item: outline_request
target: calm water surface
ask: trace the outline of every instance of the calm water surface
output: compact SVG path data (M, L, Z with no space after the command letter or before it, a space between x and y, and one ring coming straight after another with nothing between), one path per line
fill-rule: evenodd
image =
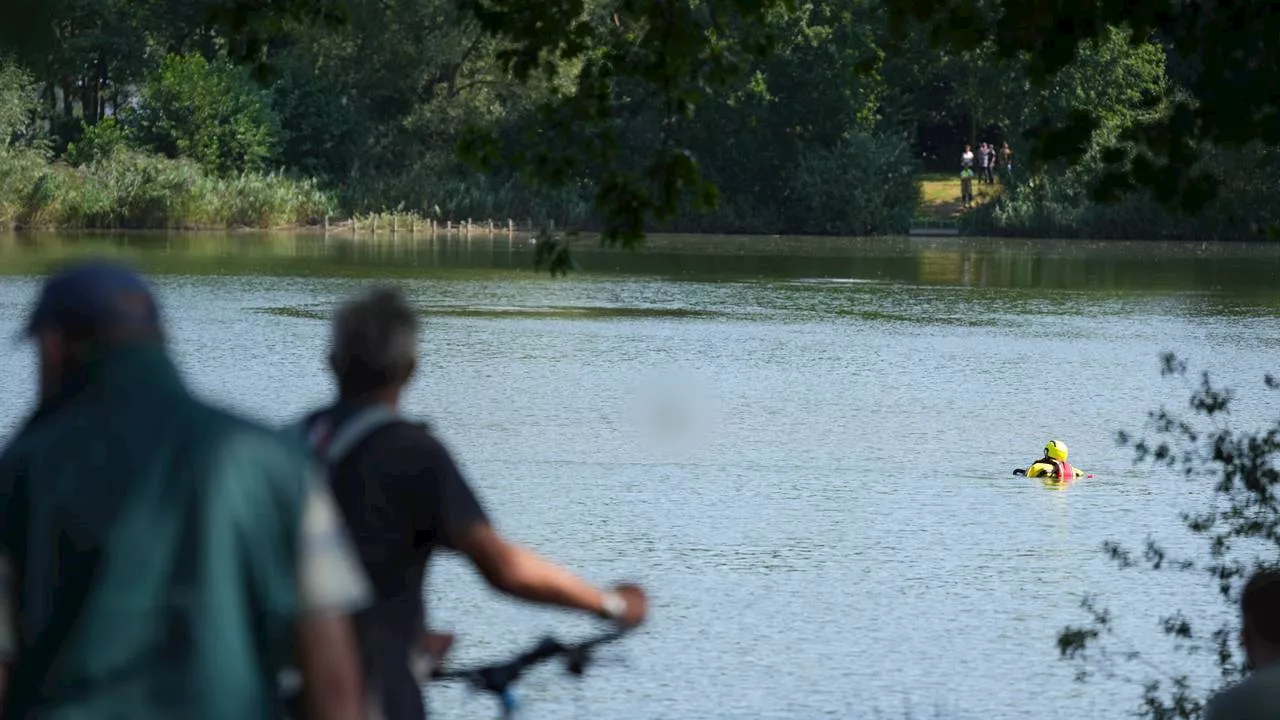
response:
M127 256L155 274L181 367L198 393L273 424L324 402L332 390L323 362L328 314L337 301L375 279L396 280L427 318L422 367L405 409L431 421L457 456L502 530L599 582L632 578L652 589L652 625L608 654L609 662L579 683L546 669L531 676L523 693L529 718L937 718L1122 717L1137 699L1132 685L1072 683L1073 667L1058 660L1053 640L1061 625L1081 621L1080 594L1095 591L1113 608L1126 641L1176 670L1203 674L1159 641L1157 615L1181 606L1194 617L1220 619L1220 606L1194 582L1119 572L1098 554L1104 538L1139 542L1150 532L1186 548L1176 512L1204 501L1202 492L1133 463L1113 439L1118 429L1141 429L1148 409L1186 403L1186 387L1159 377L1159 353L1173 349L1243 391L1241 424L1275 411L1260 391L1262 374L1280 366L1280 249L1262 246L771 238L658 238L640 254L581 249L579 274L555 281L531 270L532 248L522 240L363 240L254 236L0 237L0 336L14 333L36 290L36 275L56 259L85 254ZM591 631L592 621L498 599L462 563L447 557L433 566L432 623L459 634L459 660L493 659L549 631L570 636ZM1098 476L1061 492L1009 474L1052 438L1068 441L1074 462ZM33 353L8 349L0 379L0 431L9 432L33 401ZM489 717L492 706L460 688L439 687L428 694L442 717Z

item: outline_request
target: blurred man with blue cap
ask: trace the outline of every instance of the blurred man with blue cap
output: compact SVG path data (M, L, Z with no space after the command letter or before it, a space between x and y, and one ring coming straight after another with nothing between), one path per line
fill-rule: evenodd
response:
M104 261L77 263L46 280L24 332L37 346L40 369L40 406L0 456L0 712L4 717L77 717L247 719L282 716L277 673L295 662L303 677L303 699L310 718L354 719L363 715L359 660L349 616L369 602L370 589L326 487L303 452L270 430L210 407L190 395L168 353L156 299L145 281L128 268Z

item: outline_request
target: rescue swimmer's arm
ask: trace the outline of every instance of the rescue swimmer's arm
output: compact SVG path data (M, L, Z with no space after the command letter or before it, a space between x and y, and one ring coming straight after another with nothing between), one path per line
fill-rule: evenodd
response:
M476 523L455 542L456 549L468 557L490 585L496 589L527 601L587 611L606 617L606 594L573 574L527 549L500 537L489 523ZM625 599L626 605L619 622L627 627L639 624L644 619L646 602L643 590L634 586L620 586L614 590Z
M331 496L324 485L315 482L307 500L303 517L299 564L299 595L301 612L296 629L297 662L303 681L303 706L309 720L357 720L364 717L364 693L357 640L349 615L372 601L369 583L350 543Z

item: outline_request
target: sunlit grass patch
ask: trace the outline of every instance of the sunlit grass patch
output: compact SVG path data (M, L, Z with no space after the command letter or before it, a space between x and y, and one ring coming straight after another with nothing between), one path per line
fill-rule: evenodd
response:
M953 218L963 213L964 209L961 200L961 183L958 173L954 175L936 174L928 174L919 176L918 180L921 192L921 199L917 211L917 216L934 219ZM997 173L995 185L986 185L978 183L975 176L973 188L976 206L1000 198L1003 188Z

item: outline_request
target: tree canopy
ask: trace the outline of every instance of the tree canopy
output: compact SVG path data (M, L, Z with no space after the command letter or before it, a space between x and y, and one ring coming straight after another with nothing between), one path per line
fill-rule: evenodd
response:
M191 158L220 173L274 167L321 181L352 211L400 208L460 216L521 216L604 230L606 239L637 243L646 228L768 232L901 232L915 209L912 176L922 170L953 172L962 142L1009 142L1021 162L1004 201L977 219L993 231L1122 234L1155 226L1160 235L1178 235L1179 225L1222 236L1248 235L1272 221L1223 189L1276 186L1274 149L1280 138L1275 98L1255 89L1275 81L1277 13L1269 4L1126 2L1111 0L1071 3L968 0L288 0L14 0L6 12L0 47L34 78L41 102L35 113L56 155L109 115L129 125L129 139L143 149ZM156 128L182 111L203 127L182 148ZM217 80L238 99L236 111L196 112ZM228 63L247 65L264 101L233 73ZM1168 209L1181 208L1211 219L1195 224ZM215 72L198 74L199 57Z

